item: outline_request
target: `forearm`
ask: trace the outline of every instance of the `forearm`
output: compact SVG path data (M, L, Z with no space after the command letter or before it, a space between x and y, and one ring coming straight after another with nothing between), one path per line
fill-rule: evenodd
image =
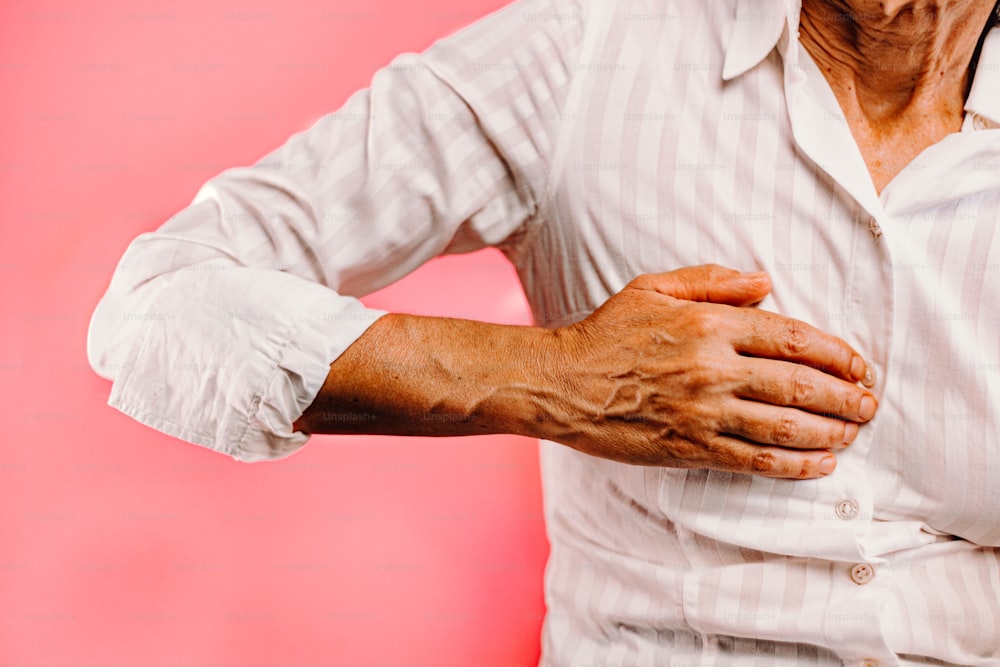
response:
M638 277L582 321L555 330L403 315L386 315L373 324L331 364L328 377L316 400L294 426L303 432L438 435L512 433L559 442L587 454L631 464L710 469L801 479L829 475L836 463L835 454L851 444L861 424L873 418L877 403L873 395L856 384L865 374L865 362L847 343L798 321L747 306L757 303L771 289L768 277L709 265Z
M553 343L558 333L536 327L502 325L456 319L390 314L379 319L331 364L327 379L313 403L294 424L295 430L307 433L447 436L504 433L543 437L538 425L546 420L543 404L555 385L549 369L556 368Z

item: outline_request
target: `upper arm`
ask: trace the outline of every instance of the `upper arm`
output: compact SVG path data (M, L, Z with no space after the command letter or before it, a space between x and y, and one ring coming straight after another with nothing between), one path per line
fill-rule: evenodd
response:
M250 166L228 169L206 182L190 204L156 230L139 236L129 246L92 318L87 337L91 366L115 381L109 403L151 427L246 460L283 457L305 443L304 436L291 432L291 424L318 392L329 366L382 312L366 310L355 298L391 283L438 254L510 242L532 221L544 191L561 108L569 87L582 21L575 0L521 0L436 43L422 55L403 54L376 74L370 87L354 94L341 109L320 119ZM566 10L558 20L540 20L539 11Z

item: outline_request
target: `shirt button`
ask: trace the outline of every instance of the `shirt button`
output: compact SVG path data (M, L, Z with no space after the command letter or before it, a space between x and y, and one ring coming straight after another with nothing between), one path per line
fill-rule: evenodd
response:
M836 513L839 518L846 520L850 520L856 518L859 512L859 505L854 499L845 499L836 504Z
M866 371L864 376L861 381L864 386L868 388L872 388L876 383L877 376L874 368L870 363L866 365Z
M874 569L870 564L864 563L860 563L853 566L850 573L851 578L857 585L865 585L874 577Z
M986 122L984 118L978 114L972 112L972 122L974 130L984 130L987 126Z
M877 221L874 217L870 217L868 221L868 225L871 232L877 242L882 234L881 227Z
M879 667L879 661L872 659L866 659L861 661L860 667Z

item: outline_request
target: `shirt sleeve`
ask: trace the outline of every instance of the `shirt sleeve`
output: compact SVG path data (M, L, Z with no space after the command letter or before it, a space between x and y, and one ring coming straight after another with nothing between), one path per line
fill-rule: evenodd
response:
M437 255L515 243L535 223L581 37L583 18L578 0L521 0L436 43L421 54L403 54L375 74L371 85L249 167L228 168L203 185L190 204L152 232L140 234L128 247L90 321L87 345L89 362L98 374L113 381L108 404L151 428L247 462L282 458L300 449L309 437L290 428L320 390L331 363L384 312L364 307L357 298L392 283Z

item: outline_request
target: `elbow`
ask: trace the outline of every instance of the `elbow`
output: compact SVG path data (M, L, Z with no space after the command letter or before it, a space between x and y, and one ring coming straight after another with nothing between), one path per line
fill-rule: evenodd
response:
M89 365L101 377L114 381L124 371L134 341L143 331L135 314L143 309L142 299L147 297L147 291L139 288L152 277L148 272L130 271L128 267L143 266L143 262L137 262L134 242L119 262L106 291L102 296L91 315L86 335L86 352Z
M124 326L126 322L123 300L110 287L97 305L91 316L87 332L86 347L88 363L95 373L106 379L114 381L124 367L128 351L129 339L128 327Z

